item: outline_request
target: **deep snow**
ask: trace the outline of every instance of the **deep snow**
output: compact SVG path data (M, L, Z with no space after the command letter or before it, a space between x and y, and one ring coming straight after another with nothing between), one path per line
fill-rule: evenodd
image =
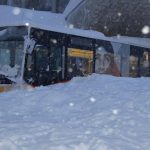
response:
M32 89L30 88L26 90L22 89L0 94L0 150L150 150L150 91L149 89L150 85L149 78L127 78L93 74L93 75L86 77L77 77L66 83L57 84L45 87L40 87Z

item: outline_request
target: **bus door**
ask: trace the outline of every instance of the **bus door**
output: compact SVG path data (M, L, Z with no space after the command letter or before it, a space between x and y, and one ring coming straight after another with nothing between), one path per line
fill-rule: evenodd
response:
M61 47L54 44L49 45L51 46L40 45L36 44L34 49L31 55L29 54L27 55L25 67L25 72L24 77L27 82L32 84L35 85L46 85L54 83L59 81L60 79L61 81L61 70L62 72L61 66L62 56L61 51Z
M64 76L64 71L63 71L64 69L62 65L63 59L62 61L63 57L62 46L55 44L51 44L50 53L50 59L49 57L50 63L49 62L50 67L51 81L53 83L54 83L58 82L62 80Z
M27 54L26 59L25 67L24 78L27 83L34 85L47 85L50 81L49 64L49 48L45 46L36 44L34 49L31 54Z
M86 50L74 48L68 48L67 55L68 55L67 64L68 77L71 78L77 76L85 76L92 73L93 71L93 51L89 50Z

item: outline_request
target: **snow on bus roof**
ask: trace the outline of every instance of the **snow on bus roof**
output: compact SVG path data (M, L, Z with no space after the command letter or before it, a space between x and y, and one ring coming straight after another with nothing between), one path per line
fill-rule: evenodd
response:
M75 35L83 37L98 39L114 42L127 44L132 45L139 46L147 48L150 48L150 39L146 38L126 37L121 36L115 37L109 37L103 36L105 35L100 32L91 30L86 30L74 28L73 25L69 25L65 20L65 16L62 14L57 14L49 12L39 11L32 10L20 8L13 7L9 6L5 6L1 5L0 8L0 14L2 14L1 18L0 19L0 27L13 26L25 26L25 25L45 30L63 33L68 34Z

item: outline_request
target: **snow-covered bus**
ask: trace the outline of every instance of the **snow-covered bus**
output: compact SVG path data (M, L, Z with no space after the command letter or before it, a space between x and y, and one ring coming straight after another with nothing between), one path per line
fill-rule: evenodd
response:
M1 90L3 90L5 86L3 85L8 85L5 87L8 89L17 84L14 83L23 83L24 81L28 84L34 85L34 86L51 84L68 80L75 76L84 76L95 72L95 52L96 47L101 46L105 47L109 52L113 53L113 49L110 42L95 39L87 37L78 36L73 34L63 33L46 30L41 29L33 27L23 26L15 26L11 27L5 27L1 28L0 35L0 84L2 85Z
M123 44L105 40L100 39L87 36L81 34L77 35L72 32L73 33L64 33L48 30L38 28L29 26L12 26L10 27L4 27L0 28L0 91L8 90L17 85L23 83L35 86L43 85L47 85L60 82L67 81L76 76L86 76L93 73L106 74L110 74L116 76L136 77L145 76L150 76L150 49L138 46L131 45L127 44Z
M114 37L107 37L101 33L90 30L76 29L72 24L68 24L65 19L66 15L65 14L59 14L43 11L39 11L1 5L0 8L0 14L4 14L0 19L0 91L5 91L20 85L34 85L32 86L47 85L70 80L72 77L79 76L86 76L92 73L107 74L118 76L136 77L145 76L150 76L150 56L149 52L150 46L150 40L142 38L134 38L118 36Z

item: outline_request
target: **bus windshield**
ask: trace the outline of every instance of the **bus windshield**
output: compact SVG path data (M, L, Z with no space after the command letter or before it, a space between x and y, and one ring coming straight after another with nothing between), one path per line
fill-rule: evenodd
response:
M14 81L21 76L21 69L23 57L24 41L24 36L28 35L27 34L27 27L21 26L14 26L10 27L0 27L0 74L4 75L4 76L9 78L10 79L14 79Z
M0 41L0 74L2 74L8 77L16 78L20 76L21 74L21 69L23 53L23 41Z

